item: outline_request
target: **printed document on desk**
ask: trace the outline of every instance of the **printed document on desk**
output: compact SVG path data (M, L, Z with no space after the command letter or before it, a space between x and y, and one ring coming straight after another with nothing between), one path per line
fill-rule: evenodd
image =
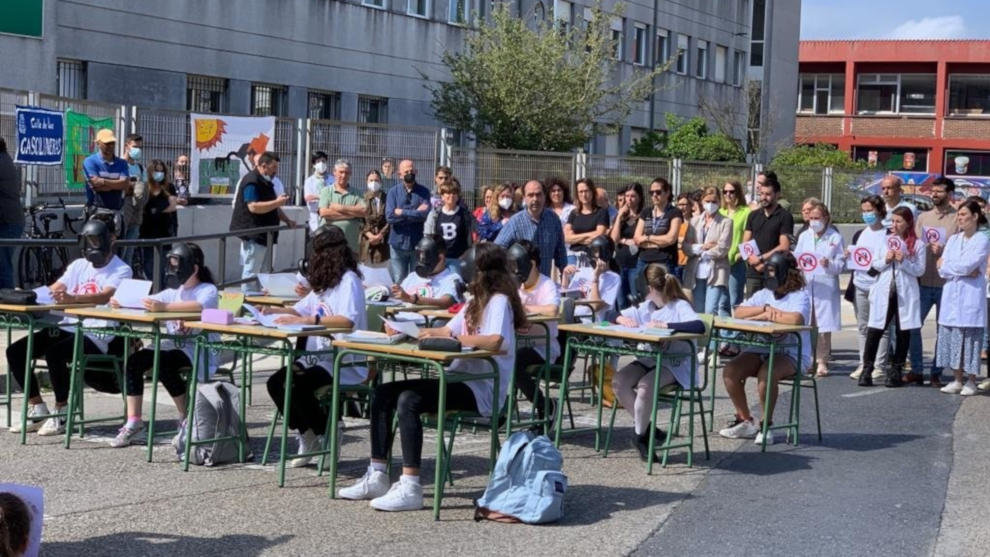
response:
M123 279L115 291L113 297L119 304L121 308L144 309L143 300L149 295L152 285L152 281L132 279Z
M298 279L294 274L288 273L281 273L269 274L259 273L257 277L263 289L268 295L273 297L296 298L295 288L298 283Z
M275 323L275 319L279 315L268 315L262 314L254 305L245 302L242 307L250 313L252 318L260 324L266 327L277 328L279 325Z

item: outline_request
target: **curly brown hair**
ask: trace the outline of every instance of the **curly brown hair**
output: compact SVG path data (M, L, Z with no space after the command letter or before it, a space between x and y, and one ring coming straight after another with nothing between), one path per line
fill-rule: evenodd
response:
M363 280L363 275L359 269L355 255L348 245L344 233L339 227L332 225L324 225L317 230L313 238L313 251L311 260L308 265L307 278L314 292L320 293L334 288L341 282L342 278L347 271L353 271Z
M465 319L468 330L472 335L477 331L482 319L483 312L491 298L497 294L504 294L508 299L512 308L514 328L518 329L527 325L526 313L520 298L516 278L508 271L509 263L506 250L498 244L485 242L475 245L475 273L473 279L466 289L473 296L467 307Z

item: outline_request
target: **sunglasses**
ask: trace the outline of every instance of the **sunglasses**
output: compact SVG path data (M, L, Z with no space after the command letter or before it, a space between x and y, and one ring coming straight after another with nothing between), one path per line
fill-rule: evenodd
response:
M737 192L734 190L723 189L722 192L725 195L733 195Z
M661 190L651 190L650 193L650 195L654 196L658 196L662 194L664 192Z

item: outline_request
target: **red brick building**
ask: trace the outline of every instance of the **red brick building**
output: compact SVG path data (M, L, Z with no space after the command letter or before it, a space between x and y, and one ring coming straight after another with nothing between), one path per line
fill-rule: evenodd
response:
M990 40L839 40L835 41L801 41L799 53L799 92L795 134L796 143L828 143L852 153L854 158L875 163L878 168L965 177L990 176Z

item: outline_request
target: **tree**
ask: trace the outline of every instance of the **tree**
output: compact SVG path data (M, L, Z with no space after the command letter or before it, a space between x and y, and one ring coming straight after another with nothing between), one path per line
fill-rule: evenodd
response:
M550 23L540 22L531 29L523 20L512 15L508 3L496 3L491 19L468 36L463 52L446 52L442 58L451 76L451 81L426 85L433 95L431 105L438 120L472 135L482 144L499 148L564 151L583 146L593 135L613 133L626 120L632 109L652 92L654 78L666 69L666 65L650 70L635 69L633 78L622 80L613 61L616 46L609 22L621 12L621 5L610 11L604 11L599 3L593 7L591 21L584 26L574 26L564 30Z
M628 152L629 156L640 157L655 157L660 158L665 156L664 151L666 144L666 139L662 132L654 130L646 133L640 138L633 141Z
M795 167L830 167L844 169L859 169L866 168L866 164L861 161L853 161L847 152L843 151L832 145L819 143L814 145L795 145L780 150L770 163L770 168Z
M668 113L666 117L667 134L665 147L663 151L666 157L690 160L709 161L740 162L744 160L745 155L737 142L722 132L710 133L704 118L697 116L684 120Z

